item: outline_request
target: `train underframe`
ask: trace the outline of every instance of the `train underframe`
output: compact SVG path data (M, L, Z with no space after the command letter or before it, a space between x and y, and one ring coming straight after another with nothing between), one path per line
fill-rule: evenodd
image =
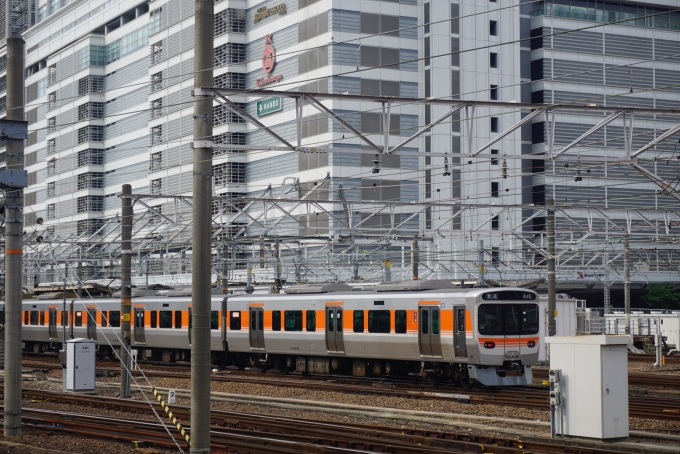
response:
M360 377L371 377L389 376L393 377L420 376L434 386L444 382L452 382L466 388L472 387L476 384L484 386L511 386L532 384L532 369L518 361L508 361L502 366L488 366L432 361L414 361L350 358L335 356L313 356L254 353L250 352L230 352L212 351L212 364L221 369L232 366L242 370L246 368L254 369L264 372L270 370L285 374L293 372L305 374L323 374L344 375ZM147 348L139 346L133 348L137 353L137 362L162 362L166 363L187 362L191 359L191 350L177 349ZM24 342L24 351L32 353L57 352L61 347L61 343L47 342L28 342ZM119 348L114 349L107 345L97 345L97 359L116 360Z

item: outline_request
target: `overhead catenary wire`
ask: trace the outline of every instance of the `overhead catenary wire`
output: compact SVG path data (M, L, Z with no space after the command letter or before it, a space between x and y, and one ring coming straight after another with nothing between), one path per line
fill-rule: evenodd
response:
M300 82L295 82L298 83ZM448 22L448 19L447 20Z

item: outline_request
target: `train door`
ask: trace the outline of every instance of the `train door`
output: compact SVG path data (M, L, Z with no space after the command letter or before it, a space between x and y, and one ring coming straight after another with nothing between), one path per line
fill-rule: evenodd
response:
M97 340L97 335L96 330L97 326L96 315L96 308L87 308L87 320L86 324L87 330L87 339Z
M515 352L519 355L521 316L522 318L521 310L521 306L517 304L505 304L503 307L504 314L503 318L504 324L504 352L506 356L511 357L515 355L509 355L510 352Z
M48 315L48 326L49 336L50 340L58 340L57 329L57 308L50 308Z
M438 305L419 305L419 343L421 356L436 357L438 358L442 356L441 341L440 335L441 325L440 309Z
M145 337L144 326L144 308L134 308L134 335L135 343L142 344L146 343Z
M265 349L264 334L264 311L262 306L255 307L249 306L250 316L249 330L250 346L254 349Z
M460 358L467 358L466 343L466 329L465 310L465 306L454 306L454 345L455 357Z
M343 307L336 305L326 305L326 333L325 331L327 349L329 352L344 353L343 320Z

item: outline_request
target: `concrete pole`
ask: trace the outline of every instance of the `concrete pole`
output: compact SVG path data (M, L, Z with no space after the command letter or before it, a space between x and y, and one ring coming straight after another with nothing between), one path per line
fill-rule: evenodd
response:
M254 290L253 288L252 269L252 264L248 262L247 274L247 278L246 293L248 294L252 294Z
M121 369L120 398L130 398L130 382L131 358L130 354L131 340L131 278L132 274L131 263L131 239L133 218L132 200L126 197L122 198L121 245L121 336L123 343L120 350ZM125 183L122 187L122 196L131 196L131 185Z
M487 287L484 276L485 269L484 266L484 240L479 240L478 243L478 283L477 287L483 288Z
M389 259L385 259L383 262L384 280L384 282L390 282L391 280L391 263Z
M556 270L555 263L555 230L554 203L554 199L551 198L547 200L547 240L548 266L548 336L556 336L556 330L555 313L556 311L556 278L555 274Z
M22 384L22 341L21 324L23 265L23 236L24 222L23 217L24 189L6 190L5 231L5 357L4 394L4 436L21 436ZM23 76L24 64L24 41L20 38L7 38L6 119L24 121L24 80ZM24 139L8 138L6 142L7 170L24 170Z
M275 291L274 293L280 293L282 288L282 282L281 277L282 271L282 267L280 259L280 245L278 237L277 238L274 246L275 260L274 287Z
M264 240L261 239L260 242L259 255L260 253L260 269L264 269L265 267L265 257Z
M418 239L417 234L414 234L413 239L411 251L412 273L412 280L419 280L418 265L419 261L418 250Z
M631 309L630 290L630 271L629 248L629 235L625 234L623 239L624 243L624 294L625 316L625 325L624 334L630 334L630 313Z
M191 430L190 453L210 453L210 385L211 363L210 331L211 291L212 178L212 148L195 148L193 156L193 214L192 251L192 306L191 361L191 411L190 424ZM213 0L196 0L195 8L194 88L213 86L214 5ZM213 133L213 99L208 96L194 96L193 141L211 141Z
M227 258L228 252L228 248L227 244L224 244L222 250L222 273L221 288L224 295L228 295L228 277L229 271L228 266L229 264Z

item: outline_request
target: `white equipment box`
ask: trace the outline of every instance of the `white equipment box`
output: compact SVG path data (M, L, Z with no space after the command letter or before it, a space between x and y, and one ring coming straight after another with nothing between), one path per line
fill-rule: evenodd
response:
M631 336L611 335L588 335L590 336L549 337L545 340L550 344L550 369L561 369L560 389L561 395L561 403L558 413L556 433L571 436L607 439L629 437L628 375L627 346L631 341Z
M79 338L67 341L67 365L64 372L66 375L66 390L78 392L87 391L93 391L95 388L95 362L96 344L94 340L90 339Z

